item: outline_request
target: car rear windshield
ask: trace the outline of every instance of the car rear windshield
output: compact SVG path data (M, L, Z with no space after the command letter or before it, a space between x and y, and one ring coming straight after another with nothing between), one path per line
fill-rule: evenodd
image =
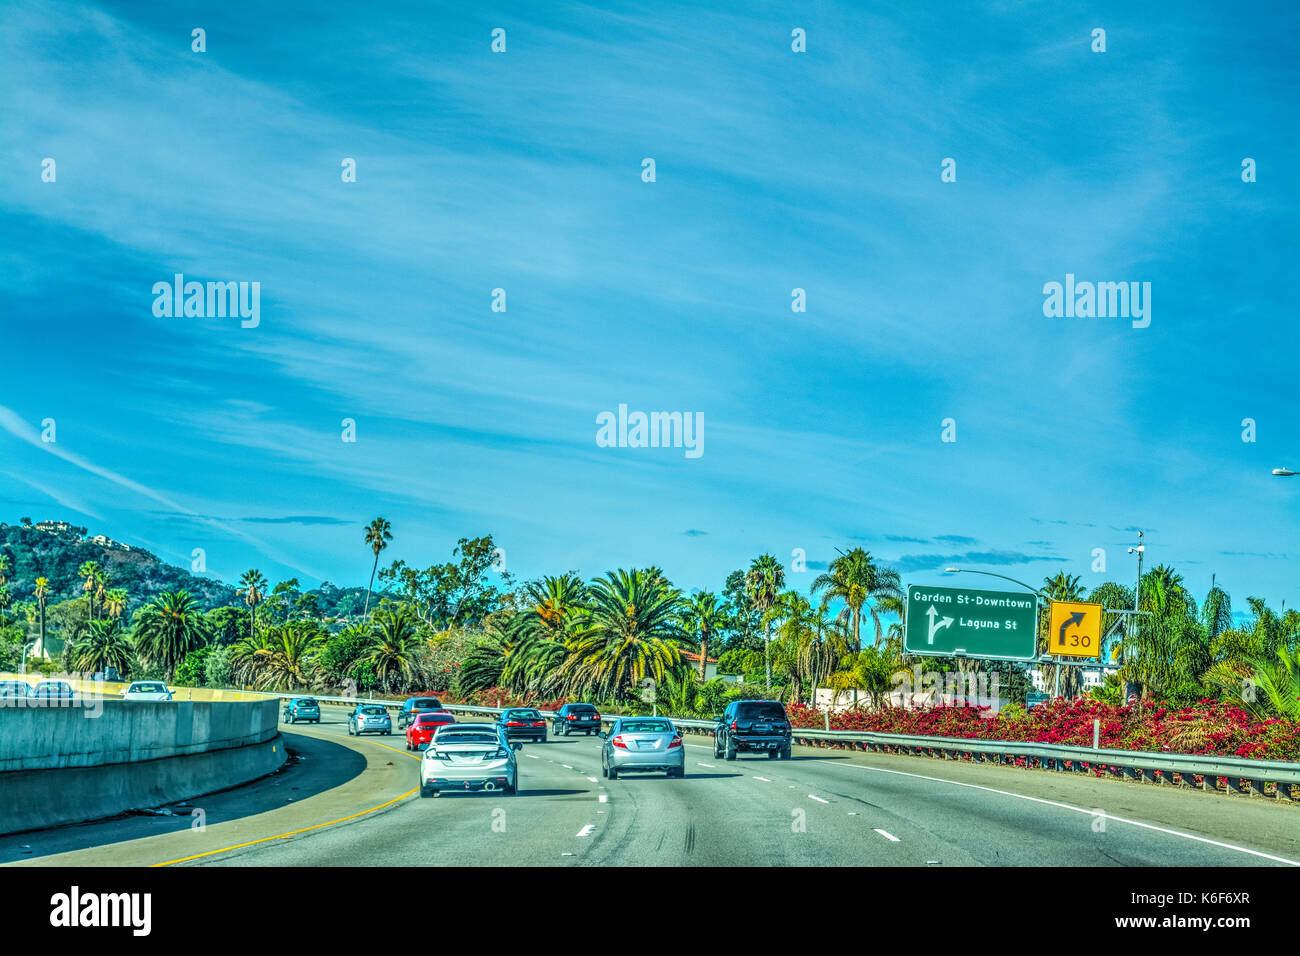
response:
M494 734L487 732L441 732L436 735L436 741L439 746L461 744L481 744L499 743L498 737Z
M362 715L377 716L386 714L385 708L378 706L371 706L367 707L363 707L361 711Z
M157 683L140 683L133 685L132 690L143 693L150 693L163 692L165 689L164 685Z
M296 702L299 706L308 707L313 707L317 706L317 702L313 699L300 699Z
M506 717L519 718L540 718L540 714L535 710L513 710L506 713Z
M453 722L452 716L448 714L426 714L420 716L416 722L420 724L440 724Z
M620 725L620 732L639 733L672 733L672 726L666 721L623 721Z
M778 702L756 702L752 703L745 703L738 705L737 717L747 719L765 719L786 720L786 714L783 705Z
M593 714L598 712L595 707L591 705L576 705L569 708L570 713L579 714Z
M440 701L436 699L420 699L412 701L412 708L437 709L441 707Z

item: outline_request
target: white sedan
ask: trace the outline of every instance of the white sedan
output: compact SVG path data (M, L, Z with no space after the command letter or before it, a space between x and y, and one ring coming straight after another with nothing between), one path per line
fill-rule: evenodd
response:
M123 700L148 701L171 701L174 695L162 682L144 681L138 681L130 684L123 695Z

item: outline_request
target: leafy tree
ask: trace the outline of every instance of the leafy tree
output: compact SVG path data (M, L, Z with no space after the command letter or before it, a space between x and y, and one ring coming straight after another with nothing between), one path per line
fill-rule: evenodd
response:
M206 686L207 664L212 655L220 649L214 645L204 645L188 652L177 670L175 679L178 685L185 687L199 687Z
M743 648L761 652L763 647L762 626L762 614L750 604L746 591L746 571L737 569L728 575L723 590L724 605L728 618L725 628L727 634L721 643L719 650L723 652L736 648Z
M225 606L207 611L204 615L204 627L214 645L228 647L234 644L242 637L245 630L242 625L244 612L239 607Z
M460 538L452 554L459 561L431 566L423 571L408 567L404 561L398 561L379 573L379 580L397 585L401 597L427 626L436 630L477 625L501 603L502 595L486 578L496 559L496 546L491 535L473 539ZM502 572L502 580L508 582L510 576Z
M575 574L570 573L557 577L545 577L539 582L531 582L523 588L522 602L528 606L511 618L505 628L506 651L500 679L505 687L518 693L539 689L546 677L562 663L567 653L566 641L586 609L586 587Z
M233 677L230 661L231 647L214 645L206 658L204 669L204 685L211 687L226 687L232 683Z

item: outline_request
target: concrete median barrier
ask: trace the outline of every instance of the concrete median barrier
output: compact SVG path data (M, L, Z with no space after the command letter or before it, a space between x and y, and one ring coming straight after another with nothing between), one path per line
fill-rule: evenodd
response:
M278 732L279 701L269 699L239 702L179 702L77 701L76 705L0 706L0 834L96 819L139 808L179 801L239 785L278 770L287 758Z

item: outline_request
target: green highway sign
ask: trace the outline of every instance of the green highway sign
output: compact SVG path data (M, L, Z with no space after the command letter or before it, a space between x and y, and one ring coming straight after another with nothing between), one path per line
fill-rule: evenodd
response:
M1036 595L1026 592L1011 592L919 585L910 585L908 589L905 619L904 652L913 655L954 656L960 654L973 658L1028 661L1035 658L1038 599Z

